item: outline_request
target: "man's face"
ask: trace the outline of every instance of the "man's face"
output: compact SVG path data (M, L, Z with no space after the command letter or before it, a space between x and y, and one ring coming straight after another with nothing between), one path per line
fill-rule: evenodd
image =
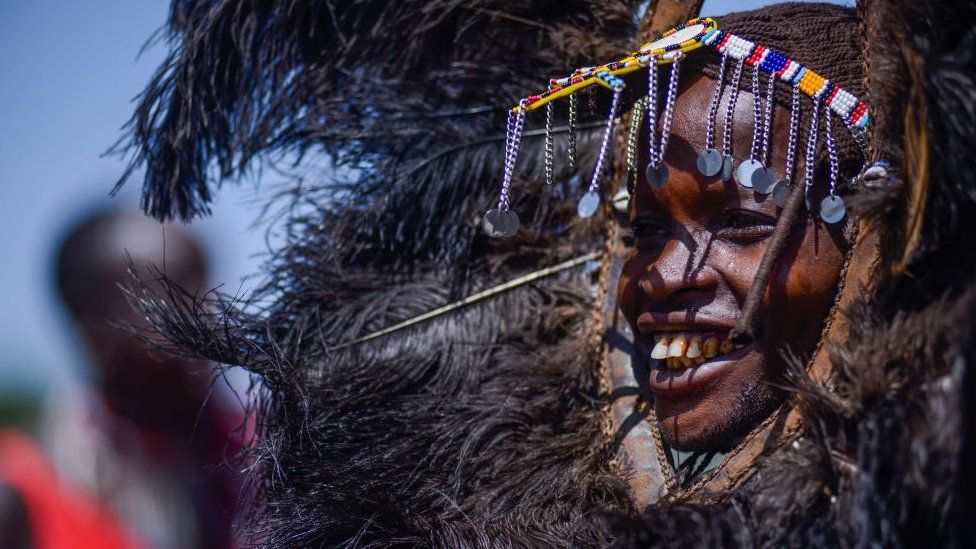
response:
M738 349L720 346L737 321L780 211L772 199L717 177L703 177L696 168L696 154L703 149L709 108L716 81L697 75L685 75L683 87L677 99L672 134L665 161L670 171L669 183L661 190L652 189L643 178L647 145L646 127L642 141L641 175L628 214L634 242L620 278L618 304L636 334L638 350L650 363L650 382L662 434L669 445L682 450L721 450L770 415L782 401L784 395L770 386L784 370L783 350L788 348L807 357L812 353L833 300L848 245L840 225L827 226L804 211L782 251L758 315L758 340ZM748 158L753 131L753 96L743 91L738 100L733 129L733 155L737 164ZM696 340L701 356L670 369L663 360L649 358L662 337L672 340L681 336ZM770 164L780 179L785 171L790 112L777 106L770 138ZM804 165L799 151L794 182L801 182ZM817 181L814 203L819 203L826 182ZM716 123L716 143L721 143L724 115ZM807 128L803 128L798 151L805 150ZM726 97L718 111L724 114ZM742 78L752 78L748 70Z
M202 292L206 283L206 270L202 253L195 241L186 231L178 228L165 229L137 213L104 224L85 252L89 264L85 266L86 293L74 312L95 359L94 365L101 394L116 413L147 428L171 432L189 432L196 428L209 391L210 370L207 364L169 355L152 347L119 325L145 331L150 329L148 321L127 301L119 286L133 283L121 251L129 252L136 271L152 290L165 296L165 289L148 266L152 264L161 268L172 281L191 292Z

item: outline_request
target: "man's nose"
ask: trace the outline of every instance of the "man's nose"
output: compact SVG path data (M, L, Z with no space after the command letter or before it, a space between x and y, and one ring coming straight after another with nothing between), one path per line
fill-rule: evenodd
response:
M707 238L696 238L689 235L685 238L676 238L669 240L656 260L650 264L639 282L640 289L652 302L667 303L667 308L679 308L695 304L702 299L713 294L717 281L717 273L707 265L708 243Z

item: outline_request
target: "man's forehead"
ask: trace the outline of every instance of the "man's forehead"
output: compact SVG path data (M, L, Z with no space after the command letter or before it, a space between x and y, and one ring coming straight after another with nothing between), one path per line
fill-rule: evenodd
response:
M661 189L653 189L642 179L638 184L630 203L630 214L634 216L647 215L707 217L711 214L733 208L747 208L760 210L771 215L775 215L775 208L770 197L763 197L759 201L752 190L741 187L732 180L726 182L718 178L711 179L697 178L690 173L673 173L668 185Z

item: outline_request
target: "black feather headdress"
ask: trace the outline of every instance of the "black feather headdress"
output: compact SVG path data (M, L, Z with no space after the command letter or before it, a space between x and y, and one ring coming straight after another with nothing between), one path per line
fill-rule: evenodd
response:
M254 296L250 313L218 294L199 302L173 288L166 297L137 292L139 304L181 352L244 368L261 376L260 437L251 454L258 505L247 525L255 538L275 547L321 544L550 545L603 540L600 528L578 521L601 508L627 506L619 480L609 472L600 418L597 373L590 363L588 324L592 307L592 271L580 265L464 310L368 343L337 349L342 344L450 302L463 290L485 288L504 279L601 249L599 227L575 221L575 209L550 195L579 192L564 174L548 195L539 191L542 175L530 169L517 175L523 207L540 212L526 234L505 243L491 242L479 231L480 216L496 191L504 144L503 124L508 106L526 89L588 61L628 50L636 40L638 1L275 1L174 2L165 36L172 51L146 90L129 127L132 169L145 165L144 208L154 216L188 218L206 211L214 186L241 176L259 163L325 156L331 170L300 190L303 206L287 220L290 238L271 262L267 285ZM529 131L521 154L541 158L543 142ZM593 135L580 134L582 156Z
M469 251L475 228L467 216L484 205L496 178L500 150L499 122L514 98L549 75L561 74L589 59L630 48L636 32L636 0L609 2L582 1L470 2L453 0L389 2L363 0L315 2L257 1L174 2L166 35L172 51L143 94L130 124L131 140L124 147L132 154L131 170L145 165L143 207L154 217L188 219L207 210L215 185L243 175L257 161L326 154L335 176L322 184L343 203L335 209L356 212L334 232L356 243L355 250L336 245L336 258L388 266L405 262L435 260L450 263Z

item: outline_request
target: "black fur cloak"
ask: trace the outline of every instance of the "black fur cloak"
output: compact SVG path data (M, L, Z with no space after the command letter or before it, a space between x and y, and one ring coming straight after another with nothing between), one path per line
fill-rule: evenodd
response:
M971 149L976 131L976 2L866 0L859 5L868 51L868 97L874 118L873 152L896 167L894 180L857 198L864 233L874 237L876 259L852 288L841 312L847 332L821 346L834 374L828 390L798 371L791 381L804 429L795 440L763 449L748 479L707 499L666 498L642 510L628 494L626 478L614 464L615 443L607 431L606 393L598 368L600 272L588 263L392 335L344 348L340 345L509 278L604 248L607 223L576 220L567 172L550 192L540 192L542 139L527 130L517 180L518 211L537 211L514 240L490 241L479 232L479 216L491 205L502 160L504 110L545 78L631 50L638 42L644 1L534 0L528 2L435 0L174 0L165 35L171 53L140 99L125 144L134 170L146 167L144 208L159 219L205 214L214 187L264 165L293 170L315 161L318 170L273 198L285 207L288 239L268 265L266 286L245 303L216 293L192 297L173 286L165 296L134 291L138 304L177 351L245 369L260 377L259 438L248 455L255 499L242 523L256 544L271 546L580 546L631 545L842 546L965 545L972 541L974 442L973 320L976 219L976 167ZM596 137L583 133L580 153L592 155ZM596 116L604 109L584 102L584 110Z

